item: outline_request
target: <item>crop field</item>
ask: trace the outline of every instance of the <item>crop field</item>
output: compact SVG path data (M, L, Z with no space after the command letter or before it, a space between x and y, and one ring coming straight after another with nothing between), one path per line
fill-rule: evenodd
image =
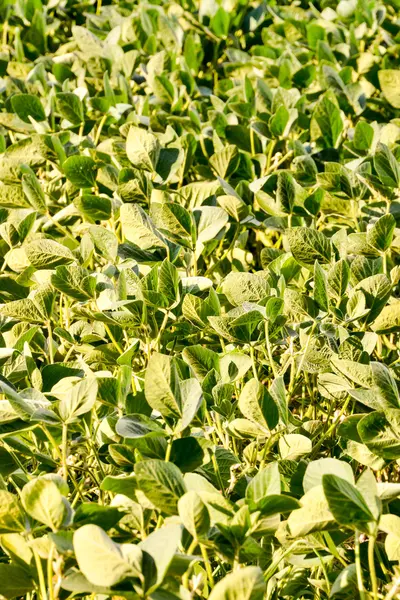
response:
M0 0L0 600L400 600L400 0L295 0L154 0Z

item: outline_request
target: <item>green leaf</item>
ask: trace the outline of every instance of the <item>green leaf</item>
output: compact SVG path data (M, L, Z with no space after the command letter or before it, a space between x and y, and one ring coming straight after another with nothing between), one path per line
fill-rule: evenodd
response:
M67 507L57 485L52 480L43 478L37 478L32 480L23 487L21 495L21 499L26 512L34 519L56 531L61 527L67 515Z
M147 401L154 410L158 410L163 416L172 417L179 417L181 413L181 407L182 407L178 373L175 363L169 356L157 353L153 353L148 364L145 375L145 393Z
M239 160L240 158L238 150L236 146L229 144L222 150L214 154L210 159L210 164L218 176L224 179L228 180L231 175L235 172L239 164Z
M139 487L146 497L154 506L158 510L168 515L176 515L179 498L185 494L186 488L181 472L174 464L165 462L161 460L152 459L140 462L135 465L135 472L138 482Z
M357 429L363 443L376 455L389 460L397 460L400 456L400 409L389 409L385 411L375 411L368 414L362 418L358 424Z
M367 232L367 243L382 252L385 252L391 245L396 222L392 214L386 214L378 219L372 228Z
M37 304L30 298L25 298L27 299L13 301L2 305L0 308L0 314L5 317L13 318L19 321L33 323L42 323L46 321L46 315L42 313Z
M61 116L72 124L77 125L81 124L84 120L84 113L83 104L79 97L75 93L67 92L58 92L55 96L56 109Z
M208 509L198 494L194 491L188 491L178 500L178 510L180 518L184 526L195 539L197 539L207 534L210 527L210 519Z
M276 197L279 204L284 213L291 214L295 203L296 197L296 187L295 182L293 176L286 172L280 172L278 175L277 192Z
M262 428L273 429L279 423L279 415L277 407L273 398L269 393L264 385L254 378L246 383L240 395L238 405L241 412L246 418L255 423Z
M198 378L201 382L212 369L219 370L219 356L211 349L198 345L188 347L183 350L182 355L183 359L188 363L193 370L197 378Z
M39 239L27 244L24 248L27 257L32 266L38 269L45 269L57 267L57 266L71 263L75 259L71 251L65 246L51 239Z
M84 502L78 506L74 514L74 525L82 526L86 524L92 524L100 526L105 530L109 530L113 527L120 521L124 514L122 510L118 507L104 506L88 502Z
M256 511L264 498L270 495L279 495L281 492L281 485L279 469L277 462L273 462L263 469L261 469L249 483L246 489L246 501L251 511Z
M355 482L353 472L351 466L345 462L337 459L326 457L309 463L306 469L303 480L303 487L305 494L317 486L322 485L323 476L326 474L334 474L348 481L353 485Z
M97 381L95 377L91 376L67 386L65 391L61 392L60 396L61 398L58 406L58 410L61 420L65 423L69 423L75 421L80 416L90 411L96 402L98 387Z
M350 269L348 263L345 259L341 259L334 264L328 271L327 280L329 286L335 294L337 298L341 298L346 292L350 277Z
M160 153L160 144L156 136L152 133L138 127L131 126L129 130L126 142L126 153L131 163L138 169L143 169L154 172L156 169Z
M354 146L357 150L368 151L371 147L374 137L375 133L374 129L368 122L364 121L359 121L356 125L354 132L354 136L353 140Z
M95 293L96 281L95 277L89 274L89 271L77 265L69 265L67 266L58 266L51 277L51 282L54 287L61 292L79 301L84 301L94 297Z
M259 567L249 566L237 570L227 575L220 581L216 585L209 596L209 600L263 600L266 587L261 569Z
M380 333L385 333L392 332L400 330L400 302L398 301L384 307L380 313L371 325L371 329L375 332Z
M332 250L331 244L328 238L322 233L314 229L310 229L303 227L288 229L287 235L291 251L295 259L302 265L308 267L313 267L316 260L324 265L329 262L331 258Z
M121 206L120 214L123 234L125 239L135 244L142 250L147 250L153 248L165 248L166 243L163 237L158 231L150 218L140 206L136 204L125 204Z
M335 521L324 493L322 485L311 488L300 500L301 508L295 510L289 515L287 523L290 532L292 536L297 538L305 536L313 532L324 530L332 526Z
M220 285L220 290L227 298L230 303L234 306L240 306L245 302L258 302L267 296L270 289L266 278L256 273L240 273L230 272Z
M133 439L153 437L163 437L168 436L166 432L157 421L142 414L130 414L119 419L116 425L116 432L124 438Z
M31 94L23 94L25 93L12 96L11 100L11 104L14 111L22 121L29 123L31 122L30 117L39 122L46 120L46 116L42 105L38 97Z
M332 474L324 474L322 478L323 489L330 509L336 520L343 525L354 528L361 528L365 529L365 525L375 519L362 495L353 484L339 476Z
M400 397L396 381L393 376L391 371L384 364L377 362L370 362L371 366L374 388L379 394L383 403L382 407L387 408L400 408Z
M71 156L64 161L62 166L67 179L75 186L79 188L92 188L95 184L97 173L97 167L95 162L92 158L85 156Z
M110 219L112 212L112 204L110 199L102 196L97 196L89 194L84 194L73 201L78 210L88 219L92 221L102 220L101 221Z
M311 130L312 138L322 138L326 147L331 148L336 148L339 142L344 126L341 113L336 103L332 101L331 96L325 95L318 102L314 110L312 119ZM313 121L315 122L316 126L314 131L313 125Z
M229 218L228 214L221 208L212 206L202 206L196 208L194 211L194 215L197 227L197 242L203 244L215 239L216 237L228 222Z
M21 181L23 190L26 197L28 201L34 209L40 212L47 212L47 208L44 193L39 181L36 176L33 170L29 166L25 165L21 165L20 169L23 175Z
M356 565L352 563L342 570L335 580L331 588L330 596L341 595L350 593L356 595L358 586L357 577L357 570Z
M327 278L325 272L316 260L314 267L314 291L313 295L315 301L322 311L328 312L329 308L329 302L327 282Z
M114 261L117 255L118 249L118 240L116 236L113 232L108 230L101 226L97 225L92 225L88 231L91 237L96 250L103 256L110 261Z
M390 188L398 188L400 185L400 165L393 154L385 144L379 143L377 147L377 150L374 156L374 166L380 179L382 184Z
M170 307L176 304L179 300L179 274L177 269L169 260L164 260L160 267L159 276L159 291L167 298Z
M2 534L6 533L23 532L26 526L25 518L16 497L6 490L0 490L0 533Z
M165 525L159 529L154 531L143 541L138 545L143 554L143 561L144 589L148 594L155 590L162 584L179 546L181 541L182 533L182 526L172 523ZM155 595L152 597L156 598L159 596Z
M299 434L286 434L280 438L279 443L279 451L282 459L296 460L310 453L312 449L312 444L311 440L307 437L303 435Z
M2 583L1 592L4 597L8 600L12 600L14 598L21 597L35 589L35 584L26 569L21 566L12 564L2 564L0 566L0 579Z
M224 38L228 35L229 31L230 19L229 13L221 6L220 6L215 13L210 21L210 25L213 32L219 37Z
M130 544L124 547L112 541L110 537L97 525L88 524L81 527L74 533L73 541L74 550L78 565L81 571L88 581L98 586L110 587L117 584L130 576L137 578L141 577L142 552L137 545Z
M399 90L400 82L400 71L392 69L387 69L385 70L380 70L378 73L379 83L384 96L390 105L398 109L400 108L400 94Z

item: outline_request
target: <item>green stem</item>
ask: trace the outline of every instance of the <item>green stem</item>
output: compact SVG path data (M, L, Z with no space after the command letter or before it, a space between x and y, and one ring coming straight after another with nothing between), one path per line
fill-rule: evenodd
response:
M32 547L32 551L34 556L35 563L37 571L39 583L40 595L41 596L40 600L47 600L47 594L45 578L42 566L41 560L36 550Z
M330 595L330 591L331 591L329 579L326 567L321 556L317 550L318 549L314 549L315 554L316 554L320 561L321 568L325 578L328 594L328 598Z
M347 564L345 560L343 559L338 550L332 539L331 535L326 531L327 532L323 532L323 536L327 544L327 546L332 555L333 556L342 564L344 568L347 568Z
M264 578L266 582L271 578L283 559L292 552L295 547L299 544L301 540L297 540L292 543L289 547L284 550L277 551L278 556L270 565L264 573Z
M209 581L210 587L213 588L214 586L214 580L211 566L207 552L206 547L202 544L200 544L201 553L204 561L208 579Z
M251 152L251 156L254 157L256 153L255 150L255 142L254 131L252 127L250 125L250 138Z
M161 325L159 330L155 341L155 345L158 351L159 352L160 352L161 338L163 332L167 324L169 316L169 311L167 310L165 314Z
M226 495L225 490L220 472L217 460L214 451L211 456L212 462L214 469L221 491L224 496Z
M232 250L233 250L237 239L239 235L240 228L239 224L238 226L237 224L235 233L231 242L229 246L221 258L214 263L210 268L206 270L205 275L205 277L209 276L227 257L231 251Z
M374 551L376 539L376 535L370 535L368 543L368 562L370 574L372 589L373 599L378 600L378 583L376 573L375 563L374 556Z
M6 45L7 47L8 29L8 18L4 21L3 25L2 38L2 46L3 46L5 50Z
M269 323L267 319L265 322L265 334L266 342L268 357L273 374L276 379L278 375L278 374L274 363L272 353L272 349L269 336Z
M332 435L337 427L340 423L340 418L345 412L350 402L351 398L349 396L345 402L340 412L335 421L329 428L314 447L312 453L310 457L311 460L316 457L320 448L325 440Z
M105 114L100 121L100 122L97 129L96 134L94 141L94 145L97 146L100 140L100 137L102 129L106 121L108 115L106 114Z
M266 168L266 172L268 172L271 166L272 155L276 144L276 142L275 140L271 140L269 144L267 158Z
M386 276L387 272L387 254L388 253L384 252L382 257L383 265L383 272Z
M290 158L293 153L293 151L291 150L288 152L277 161L277 163L273 165L268 168L265 174L267 175L274 171L289 158Z
M76 238L63 226L55 219L53 217L48 211L46 215L50 221L61 233L75 242L76 242Z
M66 482L68 481L68 472L67 457L68 435L68 428L66 423L63 423L62 428L62 461L63 477Z
M304 362L309 346L312 336L316 327L316 322L314 322L311 328L301 359L298 367L295 372L295 362L293 358L293 362L289 386L288 395L290 400L293 393L296 382L301 372Z
M173 440L172 436L168 441L165 457L165 462L169 462L171 454Z
M192 563L191 562L188 568L184 574L182 579L182 583L185 588L185 589L189 590L189 581L190 571L192 567ZM199 542L195 539L193 539L187 551L187 555L189 555L189 556L193 553L196 548Z
M253 374L256 380L260 379L258 377L258 376L256 363L254 347L251 345L250 346L250 354L252 362L252 366Z
M400 578L396 579L398 580L395 580L393 585L388 594L386 595L385 600L393 600L397 594L398 591L400 587Z
M49 321L47 325L48 333L48 346L49 358L50 364L53 364L54 362L53 343L53 340L51 323Z
M356 566L357 582L359 594L361 600L367 600L367 596L365 592L364 584L363 583L360 553L359 531L356 528L355 533L355 562Z
M47 576L48 586L49 596L49 600L55 600L54 594L53 579L53 566L52 562L53 560L54 544L52 544L50 548L49 555L47 559Z
M111 331L110 326L109 328L108 324L104 323L104 326L107 333L111 340L111 341L120 354L122 354L125 352L124 351L120 345L116 340Z

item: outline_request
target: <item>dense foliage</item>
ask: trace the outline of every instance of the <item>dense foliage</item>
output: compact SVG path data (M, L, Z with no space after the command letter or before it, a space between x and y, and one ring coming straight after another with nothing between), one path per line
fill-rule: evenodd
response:
M1 34L0 79L0 598L33 600L104 599L191 600L253 600L353 598L371 600L400 598L400 341L400 68L400 20L396 0L297 1L292 4L222 0L94 3L71 0L0 0Z

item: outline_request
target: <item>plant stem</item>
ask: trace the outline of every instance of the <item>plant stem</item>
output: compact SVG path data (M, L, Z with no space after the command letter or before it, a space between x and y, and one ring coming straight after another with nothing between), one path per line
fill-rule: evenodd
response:
M76 238L63 226L56 220L55 220L49 212L47 212L47 216L51 223L62 233L67 237L76 242Z
M172 436L168 441L165 457L165 462L169 462L171 454L173 440Z
M52 544L50 548L49 555L47 559L47 578L48 582L49 600L55 600L54 594L53 579L53 566L52 562L53 560L54 544Z
M97 146L99 142L102 129L106 121L108 115L106 113L101 119L97 129L94 141L94 145Z
M255 142L254 131L252 127L250 125L250 136L251 152L251 156L254 157L256 153L255 150Z
M211 456L212 461L214 469L222 494L225 496L225 490L220 472L217 460L214 451Z
M275 147L276 143L276 141L275 140L271 140L269 144L267 158L266 169L266 173L268 173L269 169L270 169L273 151Z
M165 314L161 325L159 330L155 341L155 345L158 351L159 353L160 351L161 337L164 330L167 324L169 316L169 311L167 310Z
M38 576L40 593L41 599L39 600L47 600L47 595L46 584L43 570L41 560L36 550L32 547L32 550L34 557L36 567Z
M358 589L360 597L360 600L367 600L367 598L363 582L362 573L360 554L359 532L356 528L355 533L355 559Z
M260 379L258 377L256 362L254 348L250 343L250 354L252 362L252 366L253 374L256 380Z
M327 532L323 532L323 536L327 544L327 546L332 555L342 564L345 569L348 566L346 562L341 556L337 548L332 539L331 535L326 531Z
M400 587L400 578L399 578L395 580L393 585L388 594L386 595L385 600L393 600L395 597Z
M376 534L369 536L368 547L368 562L370 574L372 588L372 592L374 600L378 600L378 585L374 557L374 551L376 539Z
M67 424L63 422L62 429L62 460L63 478L67 483L68 477L67 453L68 437L68 431Z
M221 258L214 263L210 268L206 270L205 275L207 277L226 259L230 252L234 247L237 239L239 235L240 227L241 226L237 225L236 228L233 238L229 246Z
M267 319L265 322L265 334L266 342L268 357L270 364L271 369L275 378L279 377L278 376L273 359L272 353L272 349L269 337L269 323Z
M107 333L111 340L111 341L120 354L122 354L125 352L124 351L120 345L116 340L111 331L110 326L109 328L108 324L104 323L104 326Z
M188 590L189 590L189 579L190 571L192 567L192 563L191 563L186 571L183 576L182 582L184 587ZM193 539L187 551L187 554L190 555L193 553L196 548L198 544L198 540L194 539Z
M54 364L53 344L53 340L51 323L49 321L47 325L48 333L48 346L49 358L50 364Z
M208 579L209 581L210 587L213 588L214 586L214 580L212 570L207 551L204 545L200 544L201 553L204 561Z

